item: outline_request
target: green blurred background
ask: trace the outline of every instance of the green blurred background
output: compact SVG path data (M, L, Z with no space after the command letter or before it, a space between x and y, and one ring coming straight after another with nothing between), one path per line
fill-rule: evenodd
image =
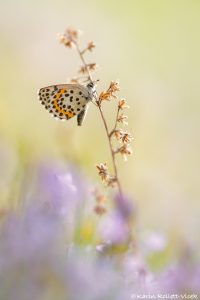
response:
M124 189L136 200L139 209L138 224L142 230L166 231L177 241L188 239L190 243L199 243L200 218L199 185L199 169L200 165L199 154L200 139L199 130L200 125L199 110L200 88L199 90L200 48L199 36L200 28L200 1L178 0L96 1L69 1L65 0L39 1L1 1L0 36L0 168L1 207L9 206L15 191L14 187L20 179L19 169L23 167L25 161L31 162L46 157L51 160L62 158L78 163L88 177L95 181L100 182L94 167L98 162L111 161L103 127L97 110L91 105L84 126L78 129L75 119L65 123L54 120L40 105L37 99L37 90L41 87L58 83L63 83L71 76L75 75L80 63L75 51L66 49L58 43L57 33L62 33L68 25L80 29L85 33L81 38L82 45L91 40L98 45L94 52L88 55L88 61L95 62L100 66L94 77L100 79L99 91L106 88L111 80L119 79L122 88L120 95L126 98L131 107L128 112L129 120L129 129L134 136L133 147L133 155L126 164L119 158L120 175ZM114 112L114 103L107 103L105 107L105 113L112 122Z

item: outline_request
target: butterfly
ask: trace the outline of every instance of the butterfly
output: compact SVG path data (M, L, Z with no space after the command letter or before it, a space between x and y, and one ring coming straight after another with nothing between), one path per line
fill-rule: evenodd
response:
M77 115L77 122L78 126L82 125L85 118L88 107L89 102L91 102L95 96L96 92L95 83L91 81L86 86L79 84L66 84L54 85L42 88L38 92L39 99L42 105L55 117L61 120L67 120Z

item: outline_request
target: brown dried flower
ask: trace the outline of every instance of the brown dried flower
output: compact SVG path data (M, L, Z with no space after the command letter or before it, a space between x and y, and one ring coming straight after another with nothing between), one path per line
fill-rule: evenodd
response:
M78 38L78 34L79 34L78 30L73 29L69 28L65 30L64 34L61 34L60 33L59 38L60 43L61 43L67 47L71 48L77 40Z
M97 66L97 64L95 63L91 63L86 65L85 65L80 68L79 73L80 73L84 74L88 72L88 70L92 71L96 70Z
M111 134L115 136L116 139L122 141L122 143L130 143L133 138L130 133L126 132L128 131L124 131L121 129L115 129Z
M92 71L96 70L97 66L97 64L95 63L91 63L87 65L90 71Z
M124 144L129 143L130 143L133 138L128 132L124 132L121 138L121 139Z
M106 163L101 163L97 165L96 166L97 170L98 169L99 176L101 177L102 181L106 182L110 177L110 176L108 172L108 168Z
M94 208L94 210L96 214L101 216L102 215L106 213L106 208L104 206L100 205L97 204Z
M120 140L122 138L124 131L121 129L115 129L113 132L114 135L117 140Z
M111 175L107 181L107 185L111 187L115 187L116 185L117 180L116 177L112 176Z
M90 51L92 51L94 47L95 48L96 47L95 43L92 41L88 43L87 49Z
M67 47L72 48L73 44L73 42L65 37L64 35L60 35L59 39L60 43Z
M114 93L118 91L120 91L120 89L119 82L115 81L111 81L110 85L108 90L112 93Z
M106 212L106 207L105 209L104 203L106 202L106 198L98 188L95 188L93 191L94 197L95 195L96 204L94 208L94 210L96 214L101 216L102 215Z
M118 108L119 109L123 110L124 109L129 108L129 106L127 104L125 99L121 99L120 101L119 99Z
M77 40L80 32L79 30L71 28L68 28L66 29L64 34L69 38L72 39Z
M102 194L100 190L96 188L95 188L93 192L95 198L97 203L102 203L106 202L106 196Z
M109 88L105 91L101 92L99 96L99 100L100 102L104 100L110 101L112 97L113 98L117 98L115 94L116 92L120 90L119 83L116 81L111 81Z
M116 177L113 176L109 174L107 164L105 163L99 163L101 164L97 165L96 166L98 170L99 175L104 183L108 184L106 185L109 186L114 187L116 183Z
M93 49L93 48L97 47L96 46L92 40L91 42L89 42L86 48L81 51L82 56L84 54L86 53L84 52L90 51L90 53Z
M80 73L84 74L87 73L87 67L85 66L81 66L80 71L79 69L79 73Z
M118 116L117 121L118 122L123 124L124 125L128 125L128 122L126 120L129 118L123 114L122 114Z
M116 81L111 81L110 85L107 91L108 92L110 93L110 97L117 98L115 94L117 91L120 91L120 87L118 82Z
M124 145L120 147L120 148L116 150L116 153L121 153L125 161L127 161L127 155L131 155L133 151L132 151L131 147L127 144L124 144Z
M105 100L110 101L111 94L109 92L105 91L104 91L100 93L99 98L100 101Z

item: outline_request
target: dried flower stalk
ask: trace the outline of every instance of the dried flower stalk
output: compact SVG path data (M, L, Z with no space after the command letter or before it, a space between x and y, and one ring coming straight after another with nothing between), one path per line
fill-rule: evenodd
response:
M99 95L96 95L95 103L99 110L101 118L103 122L107 137L111 154L112 160L113 165L114 175L110 174L106 163L101 163L96 166L99 174L103 182L110 186L118 185L119 194L123 196L121 185L119 178L118 173L116 162L116 156L119 152L127 161L127 155L132 154L132 150L129 144L133 137L126 131L124 131L118 127L119 124L128 125L127 116L120 112L127 108L129 108L127 104L125 99L120 99L116 96L116 92L120 91L120 87L118 81L111 81L110 85L106 91L102 91ZM87 51L91 52L95 48L95 44L91 41L83 50L81 50L78 42L78 38L79 32L73 29L67 29L64 34L60 35L60 42L65 46L70 48L74 47L78 54L82 63L79 73L86 74L88 82L89 81L95 82L94 81L90 73L96 69L97 65L96 63L86 63L84 55ZM115 123L113 128L110 132L102 109L102 103L105 101L110 101L114 99L118 101L117 113ZM105 209L98 202L95 208L96 213L100 215L105 213ZM112 141L113 137L122 144L115 150ZM78 79L74 78L72 82L78 82Z

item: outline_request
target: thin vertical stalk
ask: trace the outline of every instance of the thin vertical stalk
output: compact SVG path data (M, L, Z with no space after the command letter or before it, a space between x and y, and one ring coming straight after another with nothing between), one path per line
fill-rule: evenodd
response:
M98 106L101 116L102 120L103 121L107 136L109 143L109 145L111 153L113 165L115 177L116 179L116 181L118 188L120 196L123 196L121 185L119 180L117 168L116 164L115 153L113 150L111 140L110 134L109 133L107 124L101 108L101 106L99 103Z
M107 123L102 110L101 103L98 101L97 100L97 104L105 129L109 144L112 160L114 172L115 177L117 186L119 191L120 196L123 196L122 190L118 175L117 167L116 162L115 153L112 147L111 136L109 132ZM88 78L91 80L89 81L93 81L90 71L85 60L82 52L77 42L78 41L73 40L73 42L79 55L82 62L87 72L88 76ZM117 116L118 118L119 110L119 109L118 108ZM116 123L115 126L114 128L116 128Z

